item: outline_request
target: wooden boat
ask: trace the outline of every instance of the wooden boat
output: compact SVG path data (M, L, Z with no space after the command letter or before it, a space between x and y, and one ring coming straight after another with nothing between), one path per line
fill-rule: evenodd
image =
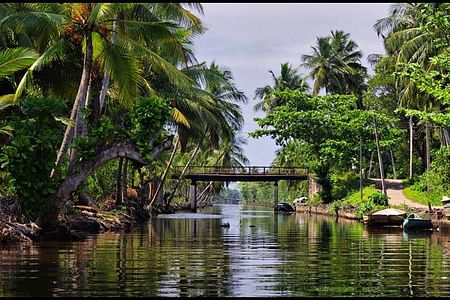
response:
M433 225L430 219L426 219L422 218L415 214L410 214L403 222L403 229L406 230L426 230L433 229Z
M363 221L365 225L372 226L402 226L403 222L406 217L406 212L397 209L391 208L386 208L388 209L383 209L363 216Z

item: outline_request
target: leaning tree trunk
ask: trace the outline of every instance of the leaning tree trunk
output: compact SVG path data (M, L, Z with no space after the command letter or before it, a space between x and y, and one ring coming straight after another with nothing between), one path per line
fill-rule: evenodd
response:
M198 204L202 203L207 197L207 194L205 194L212 186L214 182L212 181L209 182L209 183L198 197Z
M396 169L395 167L395 163L394 159L393 152L392 150L389 150L390 154L391 161L393 170L393 173L394 179L397 179Z
M85 103L90 77L92 62L93 51L92 40L92 34L89 30L86 34L86 50L84 55L83 70L78 90L73 106L70 117L71 120L75 122L78 111L79 106ZM69 124L66 128L63 140L60 146L55 163L55 165L51 172L50 177L56 176L56 169L61 165L62 161L69 144L71 143L74 131L74 127Z
M83 161L77 165L79 172L67 176L63 182L59 187L56 194L58 208L60 208L70 200L72 194L86 178L102 165L116 158L127 158L140 164L145 165L149 163L137 150L134 144L129 141L124 141L126 142L114 143L100 153L94 158L88 161ZM160 153L172 147L172 137L169 137L166 141L154 147L151 155L151 159L155 159Z
M116 176L116 194L115 205L117 206L122 204L123 203L122 194L123 196L122 189L122 170L123 162L124 158L122 156L119 160Z
M175 156L175 154L177 150L180 139L179 138L177 134L177 140L174 147L168 162L166 167L161 177L158 185L156 190L151 199L150 204L154 202L160 191L167 175L168 171L169 170Z
M412 179L413 175L413 138L414 134L413 127L412 117L410 117L409 122L409 134L410 132L409 141L409 154L410 158L409 163L409 179Z
M99 114L101 114L102 109L104 105L104 103L106 96L107 91L110 81L110 74L105 71L104 74L101 90L99 98ZM111 37L111 44L115 44L117 37L116 26L117 28L117 21L113 21L113 27Z
M367 177L368 175L369 179L372 173L373 159L373 157L374 153L372 152L371 151L371 155L369 163L369 168Z
M426 171L428 171L430 166L430 131L428 122L426 122L425 125L425 142L426 148L425 152L426 158Z
M167 205L170 205L171 202L179 185L185 174L188 168L195 157L200 147L201 143L202 142L200 142L195 149L193 153L183 169L182 172L177 180L172 192L167 201ZM152 203L153 202L151 202L148 207L149 208L151 207Z

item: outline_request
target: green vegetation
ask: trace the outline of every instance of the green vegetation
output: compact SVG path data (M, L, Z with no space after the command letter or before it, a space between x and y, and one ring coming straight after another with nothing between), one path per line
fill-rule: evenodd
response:
M1 194L17 197L23 209L23 221L36 221L40 227L50 228L54 226L60 211L69 212L85 192L96 202L113 198L115 207L127 207L139 197L141 206L164 209L170 207L172 199L185 201L184 188L188 183L184 180L177 182L169 179L175 164L210 165L228 167L240 166L248 161L242 152L243 138L237 135L244 122L239 103L245 103L247 97L234 85L232 73L226 68L215 63L197 62L192 49L193 38L205 32L205 28L196 13L203 14L201 4L157 3L51 3L6 3L0 7L0 60L2 67L0 78L0 156ZM205 201L209 201L225 187L225 183L206 183L199 185ZM166 153L171 148L173 156Z
M449 4L414 3L410 4L396 4L388 16L377 21L374 27L378 35L383 37L386 54L370 54L368 59L375 72L373 76L368 76L367 71L361 64L362 54L348 33L336 30L327 36L318 37L311 54L302 54L301 59L314 83L311 92L301 83L304 77L284 63L281 74L278 78L272 73L275 85L257 89L257 97L262 100L254 108L264 110L265 116L256 120L260 128L252 133L252 137L271 136L281 148L274 162L281 165L296 165L307 168L316 175L318 183L322 185L321 199L314 202L332 203L331 211L349 205L358 206L360 211L367 211L377 206L386 206L386 193L376 193L370 188L364 188L364 201L357 200L359 193L358 188L359 168L363 168L364 180L368 177L389 178L413 178L406 190L406 195L412 199L425 204L439 205L442 196L449 195L450 173L450 127L449 106L450 92L448 84L450 60L447 50L450 45Z
M239 182L238 186L241 203L246 204L252 205L269 206L273 206L274 200L274 187L273 183L263 182ZM278 184L278 188L279 202L285 202L292 204L293 200L302 196L307 196L307 189L306 182L292 182L281 180Z
M23 209L22 221L36 221L40 227L53 227L61 211L68 211L87 194L95 201L111 200L116 207L126 208L137 204L149 210L170 211L175 206L186 204L189 182L182 175L174 181L171 176L179 165L233 168L249 164L242 148L247 139L239 134L244 122L240 106L248 99L236 85L230 70L214 62L197 62L192 45L196 36L203 34L207 29L196 14L204 13L200 4L158 3L5 3L0 8L0 194L17 198ZM280 147L271 165L281 167L299 167L308 169L323 189L311 202L332 204L332 211L350 204L362 212L386 204L385 192L373 193L366 180L371 177L388 178L411 178L406 194L415 199L435 205L450 191L450 124L449 109L450 41L449 4L400 4L387 16L373 24L377 34L383 37L386 53L368 55L375 74L371 76L362 63L363 54L349 33L334 29L329 35L318 37L310 52L300 56L299 60L308 73L304 76L289 63L281 63L279 76L271 70L273 84L255 89L256 109L265 114L256 120L260 128L249 134L253 137L271 136ZM267 205L273 201L273 188L270 184L244 183L239 185L240 195L244 202ZM288 202L307 193L306 183L279 182L279 200ZM199 202L208 203L226 187L227 183L203 182L198 184ZM354 198L359 189L360 173L365 187L363 202ZM305 82L312 78L312 87Z

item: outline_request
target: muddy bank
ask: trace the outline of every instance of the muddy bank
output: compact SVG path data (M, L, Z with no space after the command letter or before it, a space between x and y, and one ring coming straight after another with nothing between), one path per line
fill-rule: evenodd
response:
M18 203L13 199L9 199L10 206L16 209L6 211L5 206L0 205L0 208L4 208L0 212L0 244L6 244L20 242L32 242L46 240L53 240L76 241L83 240L87 234L95 234L109 232L128 231L134 227L142 225L151 218L161 214L175 213L178 211L190 211L191 209L189 202L164 206L156 206L149 212L145 210L141 202L136 199L129 199L126 204L116 207L114 199L109 197L96 203L91 201L91 205L81 204L73 205L63 213L59 214L57 222L54 228L45 231L32 222L26 223L21 223L21 210L17 209ZM201 209L212 205L207 203L202 203L197 209Z
M5 244L19 242L31 242L45 240L83 240L86 234L114 231L128 230L135 226L145 223L150 217L149 213L144 210L141 204L133 201L119 207L114 207L114 201L109 198L97 205L74 205L68 208L65 212L58 215L58 220L53 228L44 230L40 228L33 222L23 223L20 209L8 210L5 205L0 205L1 210L0 213L0 244ZM8 199L11 208L19 205L12 199ZM1 204L5 204L6 200L2 199Z

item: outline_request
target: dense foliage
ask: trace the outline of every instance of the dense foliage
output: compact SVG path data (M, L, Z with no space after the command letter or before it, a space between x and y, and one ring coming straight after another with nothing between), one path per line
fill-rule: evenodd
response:
M238 167L249 163L242 149L246 142L239 134L244 122L240 106L248 99L235 85L231 71L215 63L197 62L192 46L194 37L205 32L205 27L194 12L203 13L201 4L157 3L6 3L0 7L0 162L0 195L11 195L19 198L26 219L56 220L58 209L78 199L81 191L88 191L96 201L112 196L118 205L126 204L129 186L138 189L141 204L147 207L170 207L173 198L180 205L186 202L188 184L183 173L177 181L170 179L176 165ZM251 133L252 137L270 136L281 146L272 165L308 168L323 189L311 202L354 199L362 181L366 191L359 212L386 205L386 195L374 193L367 178L410 178L408 190L414 192L414 196L436 204L450 191L450 117L449 106L450 42L449 3L396 4L388 16L377 21L373 28L383 38L386 53L368 55L375 74L370 76L362 63L363 54L348 33L334 29L329 35L318 37L310 52L298 57L308 73L305 77L288 63L282 63L279 76L270 70L274 84L255 89L256 109L266 113L256 121L261 128ZM248 202L272 203L274 187L265 183L244 183L239 185L241 198ZM290 201L308 193L305 183L279 182L280 201ZM222 192L227 183L204 182L198 185L203 202ZM334 203L335 209L346 204ZM306 79L311 79L313 83L310 88Z
M383 124L383 140L384 144L394 143L398 138L398 134L395 130L391 130L387 125L396 121L383 115L364 110L360 110L355 107L355 97L344 95L313 96L296 91L279 91L279 96L285 98L287 104L279 107L264 117L256 120L261 129L255 131L252 135L256 137L270 135L280 146L285 146L292 140L298 141L302 148L302 155L308 168L317 175L318 182L324 188L320 195L325 202L330 202L332 197L331 171L344 171L350 169L359 155L359 148L362 141L365 150L374 148L373 139L373 119L377 119L378 125Z
M9 193L17 195L26 218L33 220L42 212L52 208L53 203L50 199L56 190L59 179L49 177L52 168L56 157L55 146L61 138L63 133L63 124L56 119L67 110L65 101L55 98L32 97L23 99L20 104L8 117L8 123L13 129L13 134L8 143L2 146L0 154L1 167L9 174L8 187Z

